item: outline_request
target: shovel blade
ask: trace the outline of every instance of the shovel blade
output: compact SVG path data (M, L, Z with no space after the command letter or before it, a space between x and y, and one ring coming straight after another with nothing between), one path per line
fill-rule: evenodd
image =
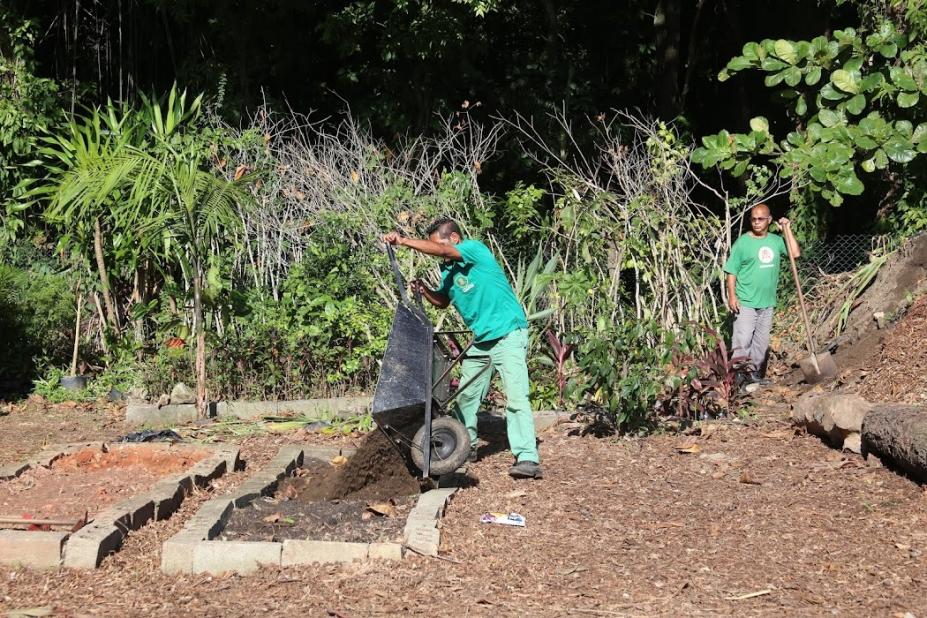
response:
M799 364L807 384L813 384L837 376L837 368L833 356L828 352L822 352L813 357L808 357L800 360ZM815 367L815 359L817 362L817 367Z

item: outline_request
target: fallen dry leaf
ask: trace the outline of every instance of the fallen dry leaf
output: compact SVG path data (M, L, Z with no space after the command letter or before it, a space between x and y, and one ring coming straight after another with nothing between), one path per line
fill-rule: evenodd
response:
M389 517L395 517L397 513L394 501L390 500L389 502L377 503L372 503L367 505L367 510L378 515Z
M743 471L739 479L739 483L754 485L761 485L762 483L754 479L747 471Z
M682 454L696 454L702 451L701 447L697 444L693 444L677 448L677 451Z
M331 465L338 466L342 466L348 463L348 459L342 455L338 455L330 461Z
M275 512L263 518L262 517L262 521L266 523L276 523L280 521L283 517L282 513L278 512Z

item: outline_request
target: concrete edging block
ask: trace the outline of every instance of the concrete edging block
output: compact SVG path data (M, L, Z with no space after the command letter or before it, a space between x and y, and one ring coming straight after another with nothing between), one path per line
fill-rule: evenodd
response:
M401 561L403 557L403 545L400 543L369 543L368 557L371 559L378 559L394 561Z
M305 565L315 563L343 563L366 559L369 554L369 544L365 543L307 540L284 540L282 544L283 549L280 566Z
M119 550L126 533L114 524L96 524L92 523L80 529L69 538L65 546L63 565L68 568L85 569L92 569L97 567L108 554Z
M0 530L0 564L11 565L16 565L33 568L54 568L61 565L63 547L70 533L65 532L14 530Z
M225 572L233 571L244 574L253 572L263 565L270 565L277 566L281 564L282 543L269 542L202 541L201 541L193 545L192 560L192 573L200 573L219 574Z

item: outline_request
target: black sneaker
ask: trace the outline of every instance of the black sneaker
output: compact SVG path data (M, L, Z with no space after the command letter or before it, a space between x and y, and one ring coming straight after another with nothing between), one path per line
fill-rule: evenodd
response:
M525 460L518 462L510 468L509 473L510 476L516 479L525 479L529 478L538 479L543 479L543 471L541 465L535 462Z
M771 380L762 377L759 373L755 372L750 375L749 381L755 384L761 385L762 386L766 386L771 384Z
M471 446L467 459L467 462L472 463L476 463L479 459L478 450L477 446L473 445L475 446Z

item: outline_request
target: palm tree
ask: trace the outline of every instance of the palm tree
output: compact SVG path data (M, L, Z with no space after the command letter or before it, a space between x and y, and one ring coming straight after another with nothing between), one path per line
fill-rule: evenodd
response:
M122 198L112 202L111 216L121 228L135 230L144 246L159 247L150 257L154 260L167 258L191 275L194 299L193 320L196 338L195 367L197 386L197 410L204 417L206 409L206 349L203 295L211 247L227 245L240 229L241 220L238 208L250 204L250 196L242 187L245 178L227 180L203 168L204 157L196 143L178 145L164 142L159 154L153 154L133 146L126 146L104 156L85 163L79 162L63 176L54 201L56 207L62 209L94 209L117 192Z

